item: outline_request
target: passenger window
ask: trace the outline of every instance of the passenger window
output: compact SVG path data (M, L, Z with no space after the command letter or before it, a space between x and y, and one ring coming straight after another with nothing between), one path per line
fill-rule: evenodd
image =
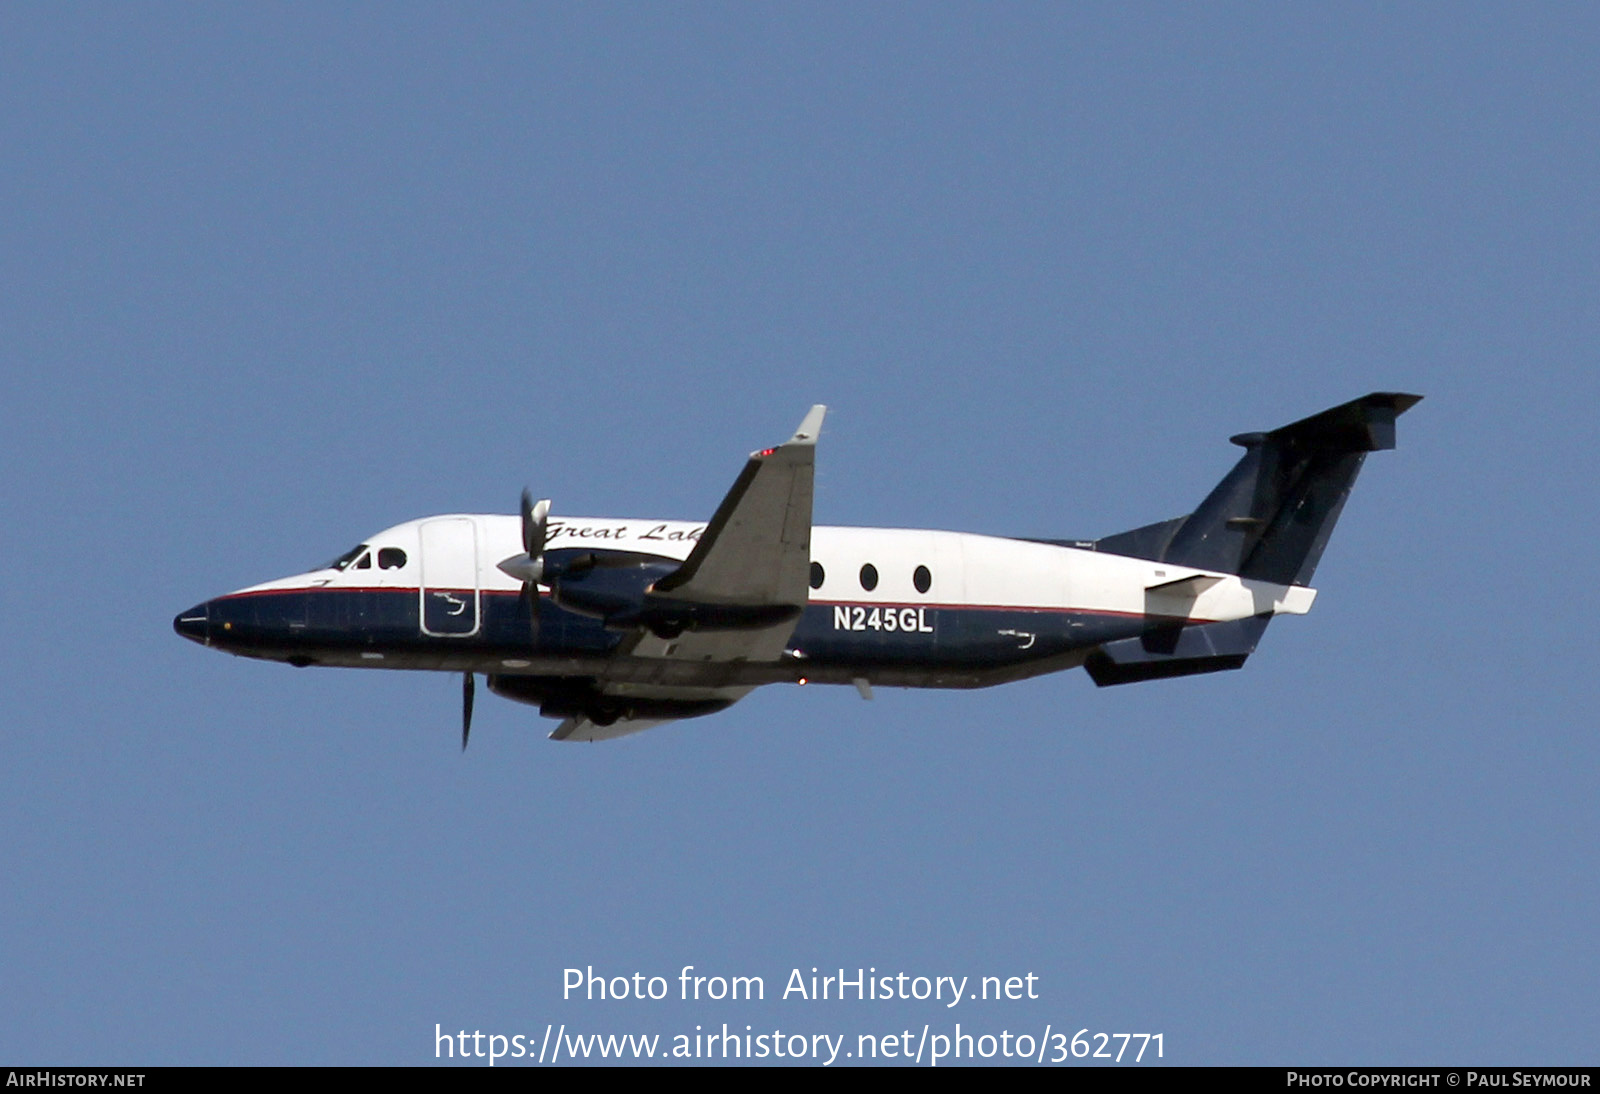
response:
M809 579L809 584L812 589L819 589L822 585L825 579L825 574L824 567L819 563L814 561L810 564Z
M405 566L407 559L405 552L399 548L381 548L378 557L378 564L381 569L399 569Z
M860 583L864 590L871 591L875 589L879 580L879 576L875 567L870 562L863 565L860 571Z
M931 586L931 573L925 565L918 565L914 571L913 576L913 583L917 591L924 594L928 592Z

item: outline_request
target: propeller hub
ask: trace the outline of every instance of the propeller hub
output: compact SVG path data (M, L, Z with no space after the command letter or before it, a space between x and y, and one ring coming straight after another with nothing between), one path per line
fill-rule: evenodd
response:
M544 577L545 565L543 557L533 558L526 552L503 560L498 564L498 568L513 579L530 584L538 583Z

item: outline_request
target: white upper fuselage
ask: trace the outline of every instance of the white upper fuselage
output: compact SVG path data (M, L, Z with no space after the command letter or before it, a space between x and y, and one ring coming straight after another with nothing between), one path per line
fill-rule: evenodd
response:
M995 608L1164 617L1208 622L1243 619L1267 613L1303 614L1310 609L1315 590L1254 581L1174 565L1025 540L932 530L820 526L812 530L811 559L821 567L822 583L813 582L810 602L875 606L936 605L948 608ZM369 538L368 567L319 570L252 586L241 593L308 588L446 588L515 593L520 584L497 568L500 562L521 552L519 518L495 514L456 514L405 522ZM680 561L688 557L706 526L696 522L574 517L551 520L547 549L586 548L646 553ZM1215 579L1208 587L1190 592L1151 591L1198 574ZM404 564L384 569L377 560L386 547L404 552ZM865 588L861 571L869 565L878 576L873 588ZM927 571L928 588L919 592L914 576L920 566Z

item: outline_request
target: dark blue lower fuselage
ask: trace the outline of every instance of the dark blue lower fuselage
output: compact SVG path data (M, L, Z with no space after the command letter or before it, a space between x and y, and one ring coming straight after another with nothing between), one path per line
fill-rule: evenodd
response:
M525 598L511 591L432 590L425 605L416 589L310 589L245 592L217 598L178 616L174 627L185 637L238 654L294 663L505 672L527 667L546 672L552 663L583 673L585 665L608 664L634 628L609 629L601 619L570 611L541 595L536 638ZM809 603L799 617L781 665L749 666L750 683L806 679L822 681L868 676L889 681L929 674L928 683L967 686L984 682L978 676L1043 663L1141 633L1149 626L1143 616L1069 610L939 604L858 604L830 601Z

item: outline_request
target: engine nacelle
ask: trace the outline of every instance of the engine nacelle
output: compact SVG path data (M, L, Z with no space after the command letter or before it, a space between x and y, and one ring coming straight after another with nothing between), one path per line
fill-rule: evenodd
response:
M625 630L643 626L661 638L672 639L685 631L756 630L796 619L802 611L802 605L730 605L693 602L651 594L653 585L682 566L678 561L635 552L579 549L565 549L548 554L544 582L551 588L553 600L563 609L602 620L608 629Z
M547 554L544 583L550 588L553 600L562 608L579 614L608 621L616 617L637 615L644 609L647 588L682 565L676 560L635 552L577 549L563 549Z

